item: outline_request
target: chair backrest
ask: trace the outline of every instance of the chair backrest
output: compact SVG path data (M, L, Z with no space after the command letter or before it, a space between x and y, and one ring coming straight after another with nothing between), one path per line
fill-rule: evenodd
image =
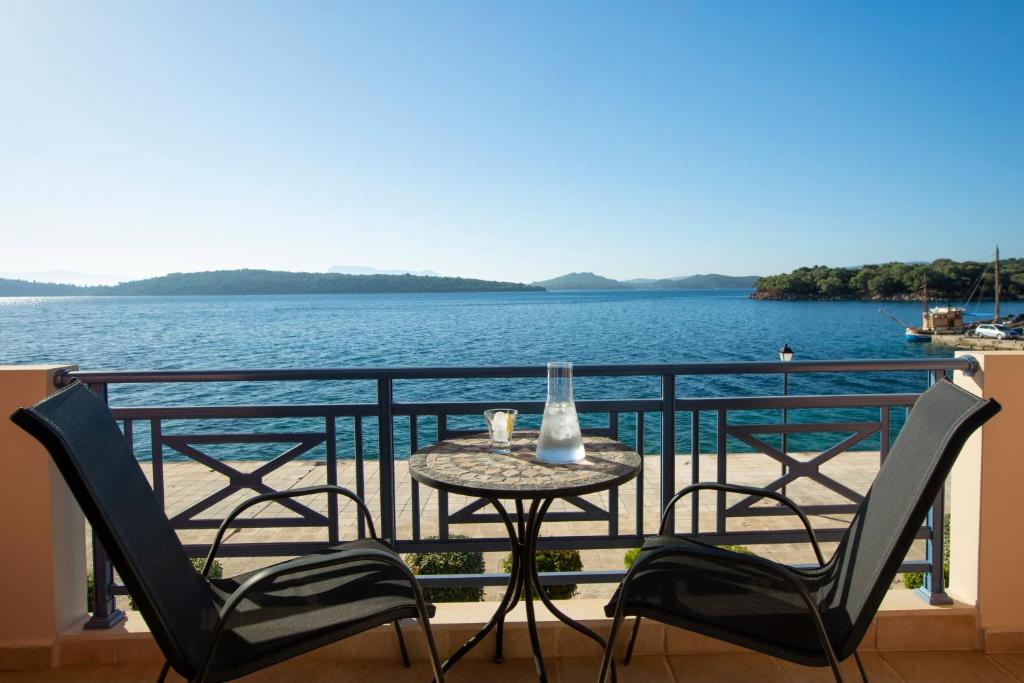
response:
M216 613L209 586L204 578L195 571L144 474L106 404L79 382L58 392L34 406L18 410L10 419L44 444L135 601L163 652L178 672L195 668Z
M851 654L864 635L896 573L968 437L1001 409L995 401L980 399L942 379L921 395L911 410L908 418L828 567L829 581L824 588L822 610L831 637L841 659Z

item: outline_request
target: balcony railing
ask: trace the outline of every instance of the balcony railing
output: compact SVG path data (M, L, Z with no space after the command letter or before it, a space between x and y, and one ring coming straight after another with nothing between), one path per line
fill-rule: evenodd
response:
M67 372L56 377L59 386L78 379L105 398L111 385L140 384L356 381L374 383L376 401L285 405L112 406L130 445L150 463L153 489L165 503L165 470L169 456L197 462L226 477L225 486L170 516L178 530L215 529L221 519L201 514L237 493L272 491L265 478L287 463L316 451L325 453L326 483L338 483L339 460L353 460L356 493L369 500L381 536L392 540L398 552L459 551L504 551L509 547L506 536L453 538L452 526L501 521L496 514L484 512L486 500L472 501L453 510L446 493L437 491L436 538L424 538L420 484L409 479L407 513L396 507L396 443L405 451L467 432L465 419L491 407L512 407L524 415L542 415L544 402L508 400L396 402L394 383L439 380L507 380L544 377L544 366L517 367L351 368L346 369L225 371ZM658 397L577 401L585 432L623 440L658 463L656 473L642 471L636 480L621 487L634 497L635 509L628 529L620 523L619 490L610 491L605 507L583 499L569 499L570 509L548 513L547 522L587 521L608 525L605 533L541 537L540 548L577 549L623 549L639 546L658 520L645 518L645 477L658 481L658 510L677 492L677 473L692 481L730 481L729 442L776 461L779 475L766 486L780 491L803 479L817 483L842 501L807 505L809 515L852 515L863 495L822 471L822 466L853 447L871 442L883 461L904 411L912 405L919 393L911 391L818 395L677 397L677 386L698 387L693 378L720 375L752 376L815 373L921 375L920 390L953 370L972 370L970 358L918 360L777 362L575 366L576 377L631 377L661 383ZM714 509L714 529L701 525L699 500L672 521L675 532L692 534L709 543L754 545L805 542L802 527L730 531L729 519L787 514L783 510L707 493ZM925 542L925 558L905 561L901 570L924 573L924 593L933 603L946 602L942 577L944 495L940 494L917 536ZM326 543L339 542L339 511L335 497L328 497L325 513L293 500L284 503L293 516L239 519L241 528L326 528ZM115 596L125 591L116 583L107 555L93 538L94 603L92 627L108 626L116 621ZM287 444L291 446L252 471L242 471L205 451L226 444ZM225 544L221 554L228 557L274 557L304 553L325 542L295 540ZM784 440L792 436L828 433L848 435L809 458L789 454ZM423 576L422 583L435 586L502 585L508 574L489 573L477 575ZM618 581L622 569L542 574L544 583L598 583ZM225 431L222 420L270 421L271 431ZM815 531L822 542L838 542L845 526L832 524ZM320 426L312 430L277 430L275 426L297 418ZM857 415L856 419L807 419L811 411ZM209 546L192 542L185 547L192 557L204 557ZM714 472L702 471L700 454L714 453ZM411 516L408 534L400 534L399 513ZM367 477L367 462L376 461L377 481ZM356 535L364 536L367 526L360 515ZM801 411L802 420L787 421L788 411ZM689 472L676 471L682 458L688 460ZM688 449L680 453L679 442L688 440Z

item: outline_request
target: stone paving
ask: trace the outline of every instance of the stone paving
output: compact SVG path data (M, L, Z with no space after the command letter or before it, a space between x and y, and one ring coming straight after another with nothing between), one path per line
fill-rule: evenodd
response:
M172 517L223 488L228 481L223 475L195 462L164 462L166 510ZM860 493L866 492L878 469L878 452L857 451L840 454L821 467L821 473ZM764 485L779 477L780 465L766 456L755 454L730 454L727 461L729 483ZM327 472L323 462L301 460L288 463L268 475L263 482L274 489L287 489L326 483ZM226 536L226 543L328 540L325 527L234 529ZM659 521L659 457L646 455L642 482L644 534L654 534ZM407 460L396 462L396 500L398 532L402 539L412 538L411 484ZM801 504L845 502L841 496L806 478L790 483L785 492ZM750 546L754 552L791 565L815 561L808 543ZM728 531L743 531L800 528L793 516L758 516L728 519ZM541 537L572 535L608 535L608 522L551 522L543 525ZM421 533L424 538L437 534L438 491L420 484ZM618 498L620 532L626 533L636 529L636 481L621 486ZM622 569L623 549L581 550L584 569ZM451 524L450 533L476 538L487 537L506 538L503 525L496 523ZM379 523L379 471L376 461L365 462L365 500ZM253 492L248 490L234 493L198 514L199 518L219 520ZM276 518L296 518L298 514L275 503L266 503L245 513L242 517L256 517L269 523ZM339 500L340 538L356 538L356 510L353 502ZM224 558L224 574L231 575L273 563L277 558ZM715 525L715 493L703 493L697 506L701 530L712 531ZM677 455L675 490L691 483L691 455ZM338 466L338 484L356 490L354 461L340 460ZM689 531L693 500L684 499L677 508L677 530ZM700 456L700 480L715 480L718 460L715 455ZM179 532L184 543L210 543L214 530L190 530ZM813 516L814 528L841 527L848 523L848 516ZM613 585L580 585L580 596L599 597L610 595ZM320 513L327 513L326 496L318 495L299 500ZM502 552L485 552L486 572L499 572ZM469 497L449 494L449 510L453 512L474 500ZM248 472L266 463L262 461L230 462L231 467ZM607 509L608 491L584 496L590 502ZM556 501L551 511L575 509L563 501ZM910 557L923 558L923 543L917 544ZM827 557L835 544L822 544ZM489 598L498 595L497 589L489 589ZM142 464L150 477L150 464ZM728 495L729 504L739 497ZM809 459L813 454L797 458Z

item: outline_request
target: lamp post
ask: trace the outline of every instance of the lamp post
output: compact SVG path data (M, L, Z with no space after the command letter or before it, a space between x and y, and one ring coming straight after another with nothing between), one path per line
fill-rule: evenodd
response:
M779 351L779 358L781 362L788 363L792 361L794 353L790 346L786 343ZM782 437L782 454L784 458L788 455L788 433L783 430ZM783 372L783 397L788 396L788 372ZM784 405L782 418L784 428L788 421L788 410ZM784 461L782 464L782 475L786 475L787 467ZM783 485L782 492L785 496L786 487Z

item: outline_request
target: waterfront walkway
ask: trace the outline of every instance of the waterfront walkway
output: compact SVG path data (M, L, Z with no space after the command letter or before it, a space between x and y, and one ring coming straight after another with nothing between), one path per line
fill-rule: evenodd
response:
M196 462L164 462L166 506L171 517L223 488L228 480L222 475ZM878 452L857 451L840 454L820 468L824 475L861 494L867 490L878 469ZM780 464L760 454L732 454L728 456L728 479L730 483L765 485L780 476ZM286 464L266 477L264 483L278 490L323 484L327 482L327 469L321 461L298 460ZM326 528L286 528L238 529L228 532L225 543L248 543L327 540ZM659 457L647 455L644 466L643 495L644 533L655 533L659 519ZM412 538L412 496L407 461L396 461L396 502L399 537ZM840 495L804 477L789 485L785 492L800 504L845 502ZM790 564L814 562L808 543L749 546L756 553ZM727 519L728 531L800 528L793 516L760 516ZM542 536L607 535L608 522L549 522L542 527ZM439 513L436 489L420 486L421 535L424 539L437 534ZM636 525L636 482L622 486L618 499L620 533L630 533ZM624 549L581 550L585 569L622 569ZM472 537L505 538L505 531L499 523L451 524L449 533ZM365 461L366 502L379 520L379 471L376 461ZM343 540L357 537L355 504L343 499L339 502L340 536ZM200 518L221 519L252 491L237 492L196 515ZM225 576L246 571L274 562L277 558L223 558ZM698 507L702 531L715 529L715 493L702 493ZM296 517L295 513L275 503L266 503L242 515L269 521L273 518ZM338 460L338 484L356 490L356 474L354 460ZM676 490L690 483L691 455L676 456ZM179 532L184 543L210 543L214 530L189 530ZM715 455L702 455L700 464L701 480L713 480L718 467ZM677 510L677 530L689 531L692 500L683 500ZM816 528L845 526L849 516L813 516L812 521ZM612 585L580 585L580 596L603 597L610 594ZM486 572L499 572L503 552L485 552ZM326 514L326 496L313 496L301 500L311 508ZM240 471L251 471L266 461L237 461L229 464ZM459 495L449 495L449 511L454 511L473 500ZM608 509L608 492L584 497L602 508ZM556 501L551 511L573 509L563 501ZM923 558L923 542L911 552L911 558ZM827 556L833 544L822 544ZM497 595L496 589L491 588L488 596ZM148 462L142 466L150 476Z

